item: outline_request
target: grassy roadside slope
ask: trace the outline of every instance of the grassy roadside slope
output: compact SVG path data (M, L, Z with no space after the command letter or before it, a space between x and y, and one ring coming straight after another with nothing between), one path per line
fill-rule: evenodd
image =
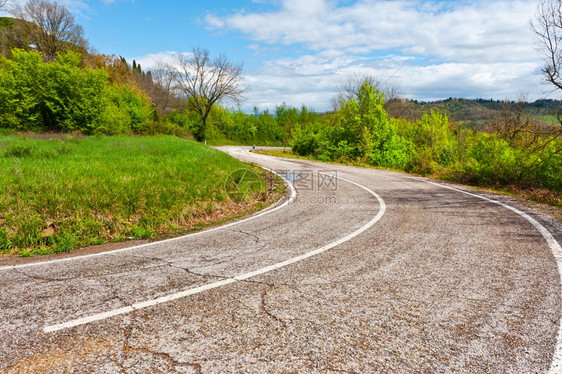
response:
M24 256L68 251L88 245L125 240L129 238L160 238L180 234L263 208L280 194L280 186L262 192L257 200L247 199L239 204L231 201L224 191L223 184L232 171L249 166L223 153L203 146L197 143L172 137L99 137L51 139L47 140L18 136L0 136L0 253Z

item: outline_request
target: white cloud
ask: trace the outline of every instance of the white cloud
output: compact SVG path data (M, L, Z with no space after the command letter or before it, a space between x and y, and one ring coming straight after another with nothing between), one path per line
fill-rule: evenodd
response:
M86 0L57 0L57 3L63 5L69 9L73 13L78 14L87 13L91 8L87 5ZM8 0L8 8L12 6L18 5L23 6L28 0ZM4 15L9 15L8 12L4 12ZM0 16L3 16L2 12L0 12Z
M255 41L272 44L279 43L285 45L300 44L312 50L337 49L356 52L396 49L406 52L436 57L443 60L488 61L529 59L533 54L533 40L528 21L536 9L536 4L527 0L458 2L444 9L436 3L424 2L363 0L352 5L336 7L335 3L324 0L285 0L279 11L266 13L239 13L221 18L210 14L205 18L210 28L226 28L241 31Z
M250 88L243 106L244 110L250 112L255 105L261 109L272 109L283 102L296 107L304 104L319 111L330 110L330 102L336 91L338 83L351 73L357 72L374 76L383 82L388 80L401 87L404 97L425 100L434 100L452 97L513 99L521 92L528 94L530 99L539 98L542 92L539 83L540 78L535 74L536 64L529 62L499 63L475 63L453 62L419 65L414 57L406 56L390 55L378 58L370 58L363 56L356 56L335 50L327 50L316 54L308 54L294 58L286 57L268 61L257 67L246 71L244 77L244 84ZM179 52L167 51L134 58L146 71L155 67L158 62L173 63L174 56ZM130 64L133 58L128 58Z
M157 53L149 54L142 56L130 58L127 58L127 61L131 64L134 59L138 65L139 63L144 70L149 70L157 68L159 63L169 64L173 64L175 56L178 55L178 52L170 51L165 51Z
M449 2L400 0L396 1L360 0L340 6L336 0L281 0L277 10L262 13L244 11L225 16L207 15L207 26L213 29L234 30L245 34L251 41L248 47L264 57L269 49L289 46L292 51L303 47L307 54L299 56L276 57L263 63L261 67L248 71L246 75L251 87L248 100L249 106L271 107L284 101L292 105L308 104L319 110L327 109L338 82L350 72L358 71L375 76L384 81L390 77L401 85L406 97L421 99L439 99L451 96L458 97L511 98L524 91L531 99L541 97L540 77L536 73L542 63L539 55L536 51L529 21L536 11L536 3L526 0L506 0L490 1L482 0ZM409 58L408 64L401 66Z
M510 99L521 93L529 94L530 99L539 98L541 94L540 77L534 74L536 67L535 63L526 62L506 64L502 63L464 63L460 62L438 63L423 66L417 65L413 62L404 63L404 59L399 56L389 56L376 60L343 56L327 59L323 56L307 55L292 59L286 58L270 61L259 68L247 72L245 78L250 88L246 102L248 109L257 106L262 109L274 107L283 102L296 107L304 104L320 111L329 109L331 99L335 94L338 83L350 73L358 72L376 77L383 83L387 81L400 87L404 97L425 100L435 100L451 97Z

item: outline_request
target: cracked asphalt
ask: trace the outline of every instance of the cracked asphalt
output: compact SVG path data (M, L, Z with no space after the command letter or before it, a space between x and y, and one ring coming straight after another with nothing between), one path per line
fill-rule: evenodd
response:
M0 269L0 373L547 373L551 369L562 310L560 275L555 258L543 235L524 218L502 206L397 173L269 157L247 152L248 148L226 147L222 150L269 168L307 177L294 180L298 195L285 206L260 217L206 233L99 256L75 258L71 261ZM52 332L44 332L46 327L105 313L224 280L224 285L168 301ZM373 195L348 180L372 190L383 199L387 208L380 220L360 234L315 256L245 279L234 278L298 257L330 244L364 227L383 208ZM543 225L560 243L562 238L560 223L510 198L477 192L525 212ZM321 182L318 172L337 173L337 186Z

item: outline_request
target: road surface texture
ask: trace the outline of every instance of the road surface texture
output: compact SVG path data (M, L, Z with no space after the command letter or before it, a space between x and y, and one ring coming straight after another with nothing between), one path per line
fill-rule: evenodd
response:
M557 373L562 372L559 330L562 307L559 265L561 233L559 223L504 197L450 188L398 173L268 157L247 152L249 148L230 147L222 149L240 158L282 172L297 188L293 196L270 211L224 227L181 238L103 254L0 268L0 373ZM517 208L513 211L481 196Z

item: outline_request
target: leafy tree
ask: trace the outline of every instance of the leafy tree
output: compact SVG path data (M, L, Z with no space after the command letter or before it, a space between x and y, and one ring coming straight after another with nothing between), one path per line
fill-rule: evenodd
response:
M283 133L283 143L284 147L286 147L294 127L297 125L299 118L298 108L290 107L284 103L281 105L276 107L275 112L275 117L277 121L278 126L282 129Z
M357 99L360 90L363 85L368 84L368 85L384 94L385 100L387 103L398 99L400 95L401 89L398 84L390 81L382 82L374 76L367 74L362 74L358 72L354 72L349 74L338 83L336 96L332 98L332 106L334 110L339 110L344 103L352 99Z
M145 132L153 117L154 108L152 107L150 99L147 94L135 88L124 85L125 86L113 86L109 87L109 99L114 107L118 109L118 112L114 113L120 119L119 127L127 132L131 131L137 134L141 134Z
M55 61L43 62L40 52L14 50L12 60L0 56L0 84L3 88L0 92L0 127L22 130L43 131L80 131L86 133L122 134L131 132L136 133L146 133L154 122L158 120L155 110L147 94L134 87L123 85L110 85L108 75L103 69L82 68L80 56L73 52L58 53Z
M41 131L43 127L42 120L38 108L40 100L39 88L34 78L39 75L40 67L42 61L40 53L32 53L16 50L12 59L8 59L0 55L0 84L1 88L0 93L0 127L9 128L19 130L34 130Z

